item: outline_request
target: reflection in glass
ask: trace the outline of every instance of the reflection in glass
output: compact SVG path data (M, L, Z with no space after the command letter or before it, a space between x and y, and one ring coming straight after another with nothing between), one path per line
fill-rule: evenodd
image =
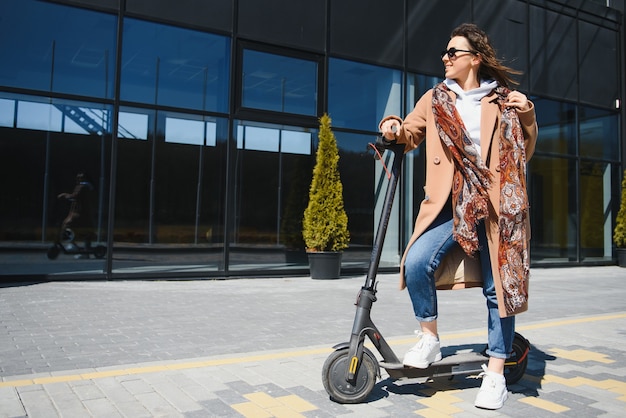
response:
M619 141L618 128L619 114L613 111L604 110L581 106L580 109L580 155L584 157L593 157L614 160L619 159Z
M237 127L237 147L241 149L275 152L279 151L279 136L280 130L274 129L251 126L240 126Z
M262 265L304 264L306 259L301 233L302 216L307 203L313 159L311 152L311 143L316 134L314 130L289 126L238 121L236 126L237 138L237 147L235 163L234 231L230 245L231 269L244 269L257 268Z
M204 123L201 121L181 119L180 118L166 117L165 124L165 142L178 143L192 145L204 145L204 134L205 130Z
M17 122L17 127L20 128L59 132L62 130L62 125L63 115L61 111L50 104L25 101L18 101Z
M146 140L120 139L118 143L117 185L116 192L115 225L116 258L113 265L115 273L125 273L129 271L216 271L224 268L223 257L225 194L226 139L227 122L223 119L163 111L156 112L134 108L124 108L125 113L138 116L143 114L148 128ZM156 118L156 132L153 128Z
M531 243L531 252L533 261L540 263L553 262L576 261L577 232L579 225L576 204L576 184L577 172L575 160L570 160L563 158L551 158L535 155L531 160L529 166L529 188L531 209L530 218L532 234Z
M121 85L121 96L123 100L193 109L226 112L228 108L229 64L229 50L230 40L226 37L134 19L126 18L125 23Z
M290 130L281 130L281 140L280 144L282 153L310 155L311 153L311 132L301 132Z
M402 102L401 79L401 71L366 64L331 58L329 64L329 84L328 88L329 106L329 113L332 119L334 127L350 128L371 131L377 131L378 123L382 117L391 114L400 115Z
M414 74L410 73L407 77L407 84L406 105L407 113L413 110L417 102L425 92L435 86L438 82L442 81L442 77L423 76L425 75Z
M576 155L576 106L570 103L559 102L546 99L533 98L537 119L539 126L539 135L536 146L536 152L543 152L554 153L564 155Z
M110 113L103 110L66 104L62 106L56 106L65 114L64 123L64 131L67 132L83 134L93 134L100 135L105 131L109 131Z
M242 106L251 108L314 116L316 115L317 103L317 63L313 61L262 52L251 50L244 50L243 57L242 92Z
M345 267L366 267L386 184L385 172L365 148L374 138L379 118L391 114L405 116L424 92L442 78L406 73L406 87L400 70L329 57L328 78L321 77L323 57L303 51L300 58L293 57L293 49L273 54L242 48L240 73L230 80L231 48L237 34L220 35L129 17L124 19L123 50L116 51L118 15L96 7L63 5L68 1L8 0L0 1L0 177L5 180L0 205L0 239L8 249L1 263L1 274L61 274L102 275L103 260L76 260L70 254L48 261L44 249L57 239L70 202L57 197L71 190L80 171L93 186L90 217L97 243L113 244L113 274L220 272L226 270L277 271L293 267L304 272L306 261L301 234L302 214L307 202L316 141L316 129L283 125L288 120L313 120L322 109L326 96L340 151L340 167L352 241L344 257ZM621 173L619 111L582 105L571 97L571 103L533 97L540 127L536 153L529 165L533 264L605 262L611 259L611 226L617 207ZM424 148L406 156L400 192L385 242L382 265L397 267L403 242L409 238L423 192ZM230 101L231 87L237 106L252 119L267 121L270 110L275 124L232 120ZM122 53L121 97L113 97L117 52ZM121 101L117 138L111 139L114 102ZM109 214L109 193L115 193L115 206ZM113 238L108 236L107 221L114 220ZM574 82L562 91L576 92ZM581 94L593 84L578 85Z
M148 133L148 114L136 113L121 111L120 110L118 118L118 137L126 139L133 139L146 140Z
M2 21L0 28L0 60L2 67L0 74L0 85L13 87L97 97L112 98L117 19L115 15L108 14L34 0L21 0L19 1L1 1L0 6L0 14Z
M205 123L205 145L215 147L217 144L217 123L215 122L209 121Z
M46 252L61 236L63 222L76 207L72 200L67 198L74 190L77 185L78 174L82 174L81 179L91 185L81 201L80 219L66 225L74 231L77 244L83 246L87 237L93 246L106 243L108 182L109 177L110 135L106 122L111 114L111 107L102 104L13 94L3 96L1 102L8 105L11 117L0 130L0 177L4 179L3 192L7 198L0 200L0 241L12 243L14 255L2 260L2 274L40 274L81 272L88 275L102 274L105 261L93 257L74 259L75 254L58 254L57 258L47 259Z
M581 195L580 204L580 237L581 254L584 259L600 259L610 260L612 256L612 234L611 197L612 193L611 180L611 165L606 163L589 161L582 161L580 169L580 191Z
M376 140L376 136L339 132L335 132L340 153L339 168L343 189L345 210L348 216L348 226L351 238L349 249L344 252L344 262L355 263L361 267L365 267L369 264L374 237L374 233L377 229L388 183L385 171L380 161L373 159L373 153L368 145ZM381 266L397 265L400 244L398 235L399 227L399 205L395 203L389 223L381 260ZM383 162L391 168L391 152L383 154Z
M26 99L19 99L13 100L1 99L0 104L0 111L3 106L8 113L0 117L0 121L5 120L0 126L15 127L19 128L55 132L62 132L86 135L99 135L110 132L110 111L102 108L101 104L99 108L86 106L80 102L56 99L44 101L38 98L30 97Z
M282 153L286 153L311 155L311 143L312 139L311 132L306 130L295 130L291 127L277 127L274 125L262 124L258 124L240 125L237 126L237 148L262 151L278 152L279 148Z
M0 126L10 127L14 127L15 111L15 105L16 101L12 100L4 99L0 99Z

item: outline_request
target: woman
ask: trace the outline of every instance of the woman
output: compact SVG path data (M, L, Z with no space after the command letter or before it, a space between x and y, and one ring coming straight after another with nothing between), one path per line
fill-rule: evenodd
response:
M425 198L421 204L414 231L402 258L400 273L403 287L408 288L416 318L420 322L419 341L404 357L404 364L411 367L424 368L441 359L437 327L437 308L435 273L445 255L459 244L466 254L479 259L488 311L488 361L475 405L480 408L499 409L507 398L504 370L505 360L511 351L514 334L514 315L527 309L528 270L529 260L527 241L530 237L525 176L525 164L534 151L537 134L534 106L523 93L507 89L510 84L516 84L511 75L519 73L500 63L486 34L474 24L463 24L453 30L450 41L442 55L446 79L422 96L411 113L403 120L396 116L385 117L378 127L386 140L405 144L405 153L426 142L426 171Z

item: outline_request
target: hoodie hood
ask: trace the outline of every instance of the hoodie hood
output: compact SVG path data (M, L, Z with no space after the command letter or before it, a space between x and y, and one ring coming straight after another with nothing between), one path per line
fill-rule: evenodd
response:
M449 79L445 79L444 82L447 87L457 95L455 106L464 124L470 138L474 143L480 153L480 131L481 99L487 95L499 85L495 80L482 80L480 86L469 91L465 91L458 85L456 81Z
M449 79L445 79L444 82L448 88L454 92L462 100L475 101L479 101L499 85L495 80L481 80L480 86L474 89L468 91L464 91L457 83L456 81Z

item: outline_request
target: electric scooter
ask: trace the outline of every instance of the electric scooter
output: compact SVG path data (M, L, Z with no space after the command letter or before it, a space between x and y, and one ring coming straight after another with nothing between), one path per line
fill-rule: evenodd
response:
M404 366L393 351L373 322L370 315L372 305L376 300L377 286L376 277L395 193L404 157L404 145L386 143L380 137L376 144L370 144L375 150L375 158L380 160L382 152L389 149L394 156L382 213L371 255L366 281L357 296L355 317L351 334L350 341L334 345L334 350L325 361L322 372L323 384L331 399L339 403L352 404L364 402L374 387L377 379L381 377L380 368L384 368L392 379L415 378L453 377L457 375L469 375L482 372L482 366L488 359L486 352L446 352L446 347L442 348L443 360L431 364L426 370ZM530 343L522 336L516 332L509 358L505 362L505 376L507 384L514 384L524 375L527 366ZM366 335L382 357L380 364L376 356L364 345Z
M106 247L102 245L92 246L94 247L80 246L75 241L75 234L71 228L67 227L63 231L61 239L53 244L47 251L47 255L48 259L53 260L57 258L60 253L75 255L92 255L96 258L101 259L106 255Z

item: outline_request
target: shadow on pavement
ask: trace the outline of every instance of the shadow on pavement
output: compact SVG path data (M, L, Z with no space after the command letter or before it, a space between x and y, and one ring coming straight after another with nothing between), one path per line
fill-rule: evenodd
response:
M432 379L399 379L387 378L377 383L365 402L372 402L389 397L390 393L401 395L408 395L424 397L430 397L434 393L439 391L454 390L479 387L482 380L475 375L458 375L447 377L440 377ZM556 360L555 356L546 353L531 344L531 348L528 355L528 363L525 373L519 381L508 386L509 392L523 394L527 396L538 396L538 391L541 387L541 382L545 374L546 362ZM468 344L455 346L442 347L442 351L447 351L451 352L467 350L480 351L485 345Z

